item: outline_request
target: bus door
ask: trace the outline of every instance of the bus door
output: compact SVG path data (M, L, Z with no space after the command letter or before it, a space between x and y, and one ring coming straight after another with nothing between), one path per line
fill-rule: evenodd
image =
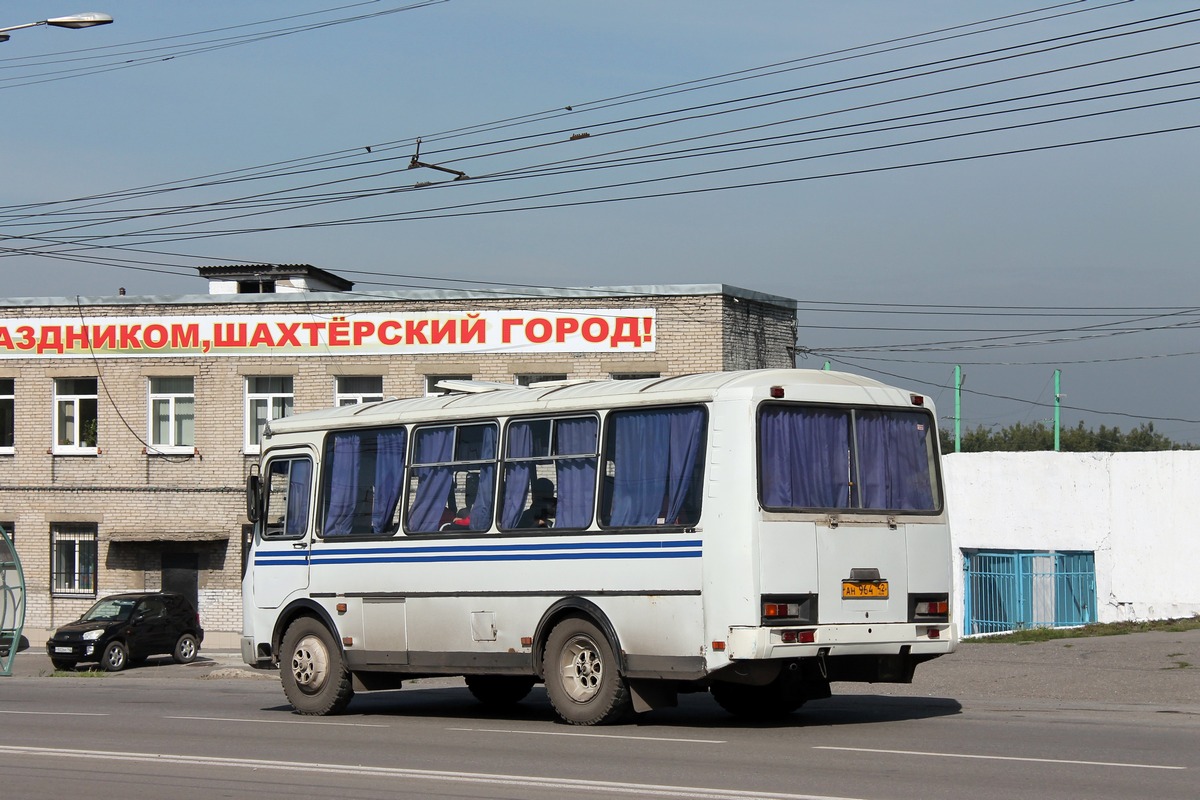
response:
M313 460L310 454L302 452L274 454L263 468L263 512L257 526L257 534L253 556L253 588L256 606L260 608L276 608L297 593L307 589L309 582L309 565L311 541L311 512Z

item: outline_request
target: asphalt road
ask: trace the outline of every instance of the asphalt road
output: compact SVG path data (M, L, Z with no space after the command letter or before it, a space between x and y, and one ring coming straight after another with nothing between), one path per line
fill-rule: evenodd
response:
M557 723L541 688L517 708L502 714L485 710L454 680L418 681L397 692L357 696L345 716L307 719L290 712L274 675L243 668L233 653L208 654L193 666L152 660L147 666L114 675L53 677L48 660L37 651L18 654L14 677L0 678L0 782L5 797L117 796L134 800L184 793L208 797L303 798L698 798L711 797L920 799L947 798L1200 798L1200 631L1064 640L1030 645L964 644L958 653L922 666L909 686L837 684L834 698L809 704L783 724L749 725L727 716L705 695L684 696L679 707L643 715L636 724L583 730Z

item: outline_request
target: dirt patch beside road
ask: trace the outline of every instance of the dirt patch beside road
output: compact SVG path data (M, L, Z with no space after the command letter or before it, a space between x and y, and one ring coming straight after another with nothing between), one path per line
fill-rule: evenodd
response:
M1015 644L991 641L968 641L960 643L958 652L919 666L912 685L870 684L835 684L834 694L871 694L942 697L1023 698L1046 700L1159 705L1200 710L1200 629L1180 632L1159 631Z

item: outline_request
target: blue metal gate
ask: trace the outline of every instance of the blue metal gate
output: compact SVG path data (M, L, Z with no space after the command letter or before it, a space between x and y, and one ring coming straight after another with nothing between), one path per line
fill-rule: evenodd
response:
M964 633L969 634L1003 632L1032 627L1060 627L1080 625L1096 621L1096 592L1094 552L964 551L965 622Z

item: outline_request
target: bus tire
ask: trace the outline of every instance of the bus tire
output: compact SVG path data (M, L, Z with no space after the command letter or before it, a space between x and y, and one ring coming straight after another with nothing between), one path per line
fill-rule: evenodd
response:
M291 623L284 634L281 651L281 682L286 696L298 714L321 716L337 714L344 710L353 696L350 673L346 667L343 655L334 638L323 624L310 617L300 617Z
M599 725L617 722L628 716L632 707L630 691L626 682L619 672L615 655L604 634L591 622L578 618L567 618L556 625L548 636L543 667L548 696L556 712L563 721L575 725Z
M806 698L801 689L795 682L782 679L782 676L769 684L758 686L727 682L714 682L710 688L711 693L718 704L727 712L742 719L761 721L782 719L802 706Z
M521 676L469 675L465 677L466 687L477 700L485 705L496 707L505 707L517 704L529 694L536 682L532 676Z

